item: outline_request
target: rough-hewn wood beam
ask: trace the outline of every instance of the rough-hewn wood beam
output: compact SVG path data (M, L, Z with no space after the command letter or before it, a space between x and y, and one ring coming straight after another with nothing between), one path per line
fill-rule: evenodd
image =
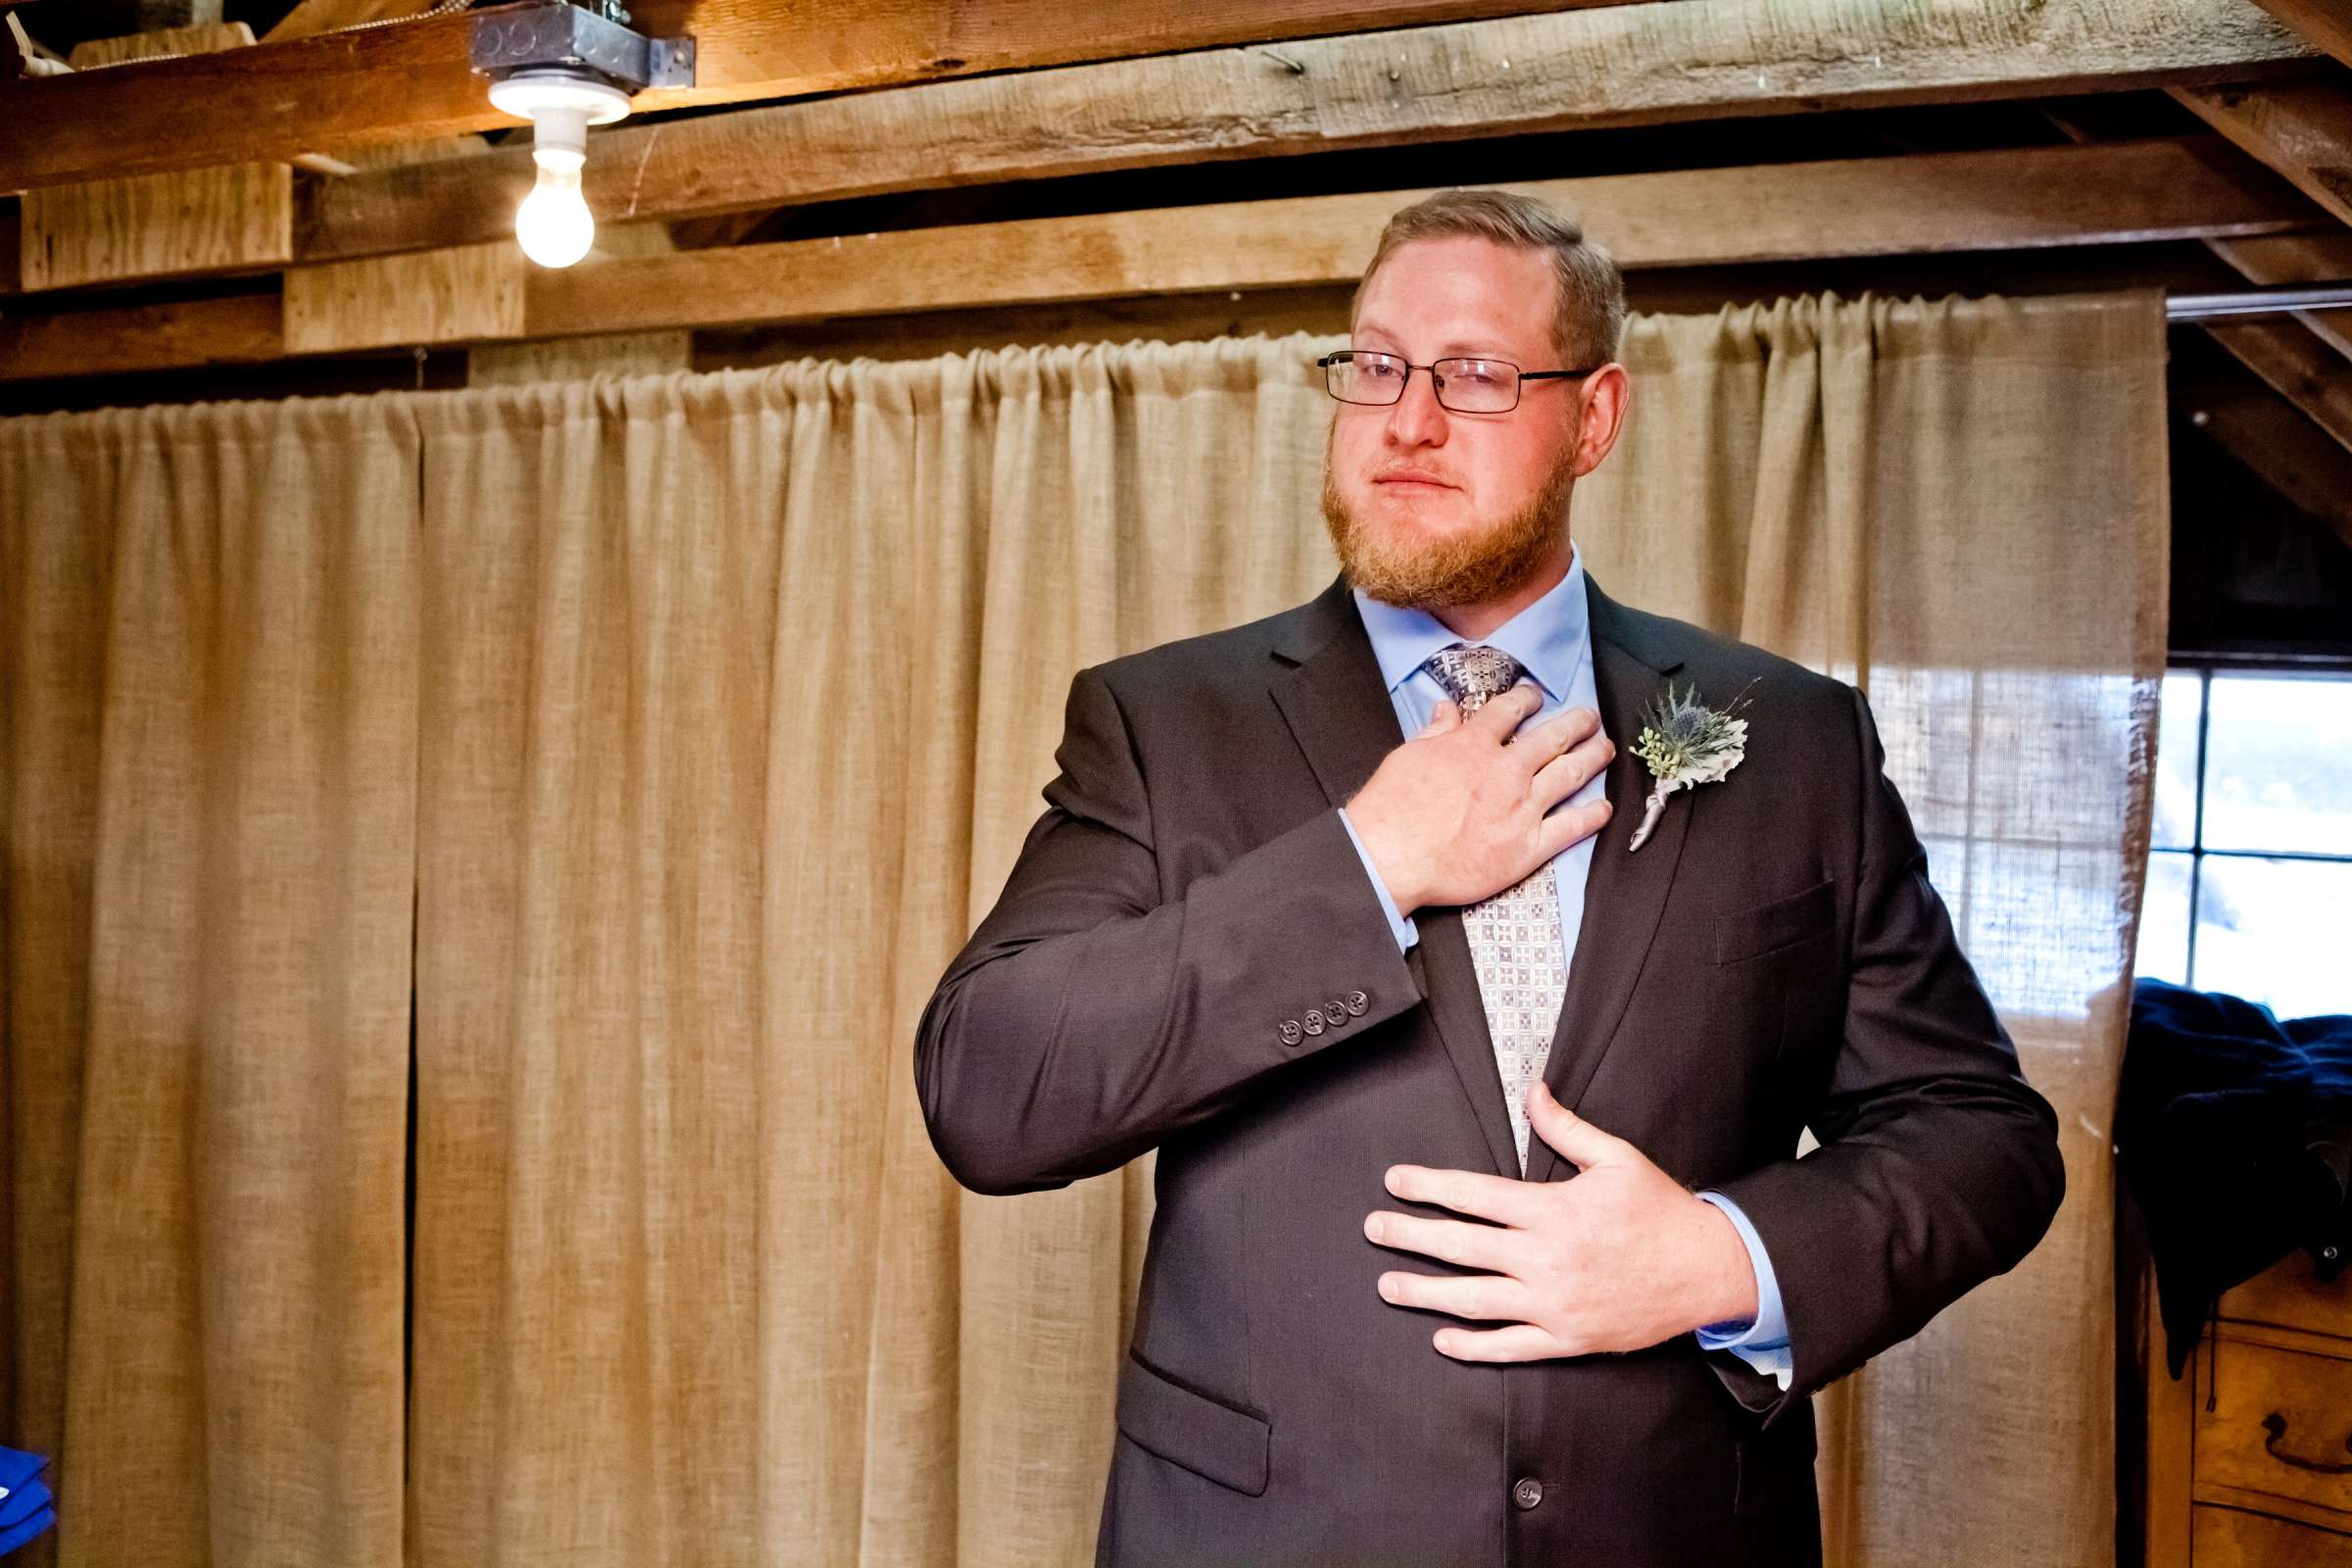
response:
M2352 456L2301 415L2248 383L2242 387L2207 387L2196 398L2191 416L2202 429L2297 508L2327 523L2348 545L2352 545Z
M301 0L286 15L269 28L264 41L284 42L340 28L401 19L428 10L437 0Z
M2219 344L2347 449L2352 452L2352 365L2292 318L2215 321L2205 328Z
M475 341L789 321L1185 292L1273 288L1343 282L1358 274L1385 217L1421 192L1396 191L945 227L652 256L523 274L521 315L511 329L474 334ZM2292 190L2217 142L2165 140L1591 177L1515 186L1576 210L1630 270L2125 242L2272 232L2313 221L2313 209ZM322 353L408 342L408 325L371 330L365 316L341 310L328 330L306 323L304 346ZM338 264L335 297L362 301L414 289L414 283L366 271L400 265L399 258ZM520 263L510 246L478 252ZM0 362L0 378L33 373Z
M251 162L38 188L24 194L19 283L27 292L147 277L280 268L292 260L292 172L282 162ZM216 22L83 42L68 60L75 71L101 70L157 57L198 55L252 46L255 40L248 24Z
M1281 287L1340 281L1358 276L1386 216L1424 193L1407 190L912 230L862 237L758 245L529 274L524 312L531 336L656 326L701 326L1204 290ZM2313 218L2293 193L2210 142L2165 140L1580 178L1513 186L1577 212L1628 269L2087 244L2276 231Z
M2257 87L2174 88L2174 97L2241 148L2304 190L2340 221L2352 224L2352 93L2337 75L2323 79Z
M598 133L585 189L602 221L689 217L958 184L1461 138L1691 119L2128 86L2301 56L2285 31L2247 9L2222 18L2197 0L2128 0L2120 6L2062 0L1975 25L1936 26L1872 0L1829 0L1764 30L1746 0L1683 0L1678 5L1539 17L1299 42L1281 51L1296 73L1259 51L1213 51L925 85L755 109L682 122L625 124ZM307 186L297 220L296 256L318 262L500 237L533 175L527 150L516 146L466 165L422 166Z
M2340 231L2234 238L2211 237L2205 243L2251 283L2264 286L2352 281L2352 232ZM2347 359L2352 359L2352 312L2300 312L2294 317L2307 330Z
M281 302L275 292L225 299L0 318L0 380L29 380L225 364L259 363L283 358Z
M2340 0L2257 0L2264 8L2313 43L2347 65L2352 65L2352 13L2348 13Z
M321 33L218 58L153 62L130 72L51 76L14 84L22 103L0 119L0 191L74 179L257 159L284 159L299 151L477 130L514 122L492 109L468 61L473 13L456 13L380 27ZM649 35L696 38L697 85L642 92L635 103L643 111L790 96L1065 63L1592 5L1651 4L1654 0L1095 0L1090 6L971 4L958 0L840 0L829 5L779 5L773 0L635 0L632 26Z

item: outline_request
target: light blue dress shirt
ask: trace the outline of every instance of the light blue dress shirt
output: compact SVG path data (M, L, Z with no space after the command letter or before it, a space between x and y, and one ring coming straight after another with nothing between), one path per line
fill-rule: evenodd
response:
M1538 724L1575 707L1598 711L1581 552L1572 552L1571 567L1562 582L1482 641L1510 655L1544 693L1544 706L1526 724ZM1462 640L1429 612L1387 605L1357 592L1354 599L1404 737L1418 735L1446 692L1425 664L1430 656ZM1731 1200L1716 1192L1697 1194L1729 1217L1748 1252L1758 1285L1759 1312L1754 1323L1718 1325L1697 1331L1702 1348L1731 1350L1787 1389L1792 1372L1784 1306L1771 1262L1751 1222ZM1558 895L1564 970L1571 965L1583 920L1585 892L1596 837L1589 835L1561 852L1552 862ZM1344 809L1340 814L1402 950L1416 945L1418 928L1398 911ZM1569 799L1584 805L1605 795L1605 778L1597 774Z

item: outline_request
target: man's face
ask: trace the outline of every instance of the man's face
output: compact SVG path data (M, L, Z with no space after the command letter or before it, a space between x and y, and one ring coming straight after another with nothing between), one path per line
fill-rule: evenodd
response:
M1338 404L1327 447L1324 510L1343 565L1353 585L1386 602L1434 610L1504 597L1568 553L1567 499L1579 466L1584 383L1560 380L1525 382L1518 409L1502 414L1461 414L1440 407L1429 372L1415 368L1399 402L1390 407ZM1486 356L1507 360L1527 370L1565 368L1552 333L1558 282L1548 256L1472 236L1410 242L1392 253L1365 288L1350 335L1353 348L1394 353L1420 367L1449 356Z

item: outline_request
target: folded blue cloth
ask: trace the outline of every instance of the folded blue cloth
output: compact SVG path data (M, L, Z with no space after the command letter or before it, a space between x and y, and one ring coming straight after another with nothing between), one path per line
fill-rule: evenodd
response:
M54 1525L57 1518L49 1489L37 1478L48 1465L48 1459L36 1453L0 1446L0 1554L5 1554L29 1542Z

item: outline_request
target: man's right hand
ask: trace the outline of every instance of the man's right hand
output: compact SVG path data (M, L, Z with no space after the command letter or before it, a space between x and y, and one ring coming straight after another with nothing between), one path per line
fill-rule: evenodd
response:
M1469 906L1513 886L1569 846L1599 830L1610 814L1606 799L1551 810L1606 766L1616 753L1591 709L1571 710L1514 739L1518 727L1543 706L1540 689L1525 681L1494 698L1467 719L1451 701L1441 701L1424 730L1390 754L1368 782L1346 806L1348 818L1401 915L1424 906Z

